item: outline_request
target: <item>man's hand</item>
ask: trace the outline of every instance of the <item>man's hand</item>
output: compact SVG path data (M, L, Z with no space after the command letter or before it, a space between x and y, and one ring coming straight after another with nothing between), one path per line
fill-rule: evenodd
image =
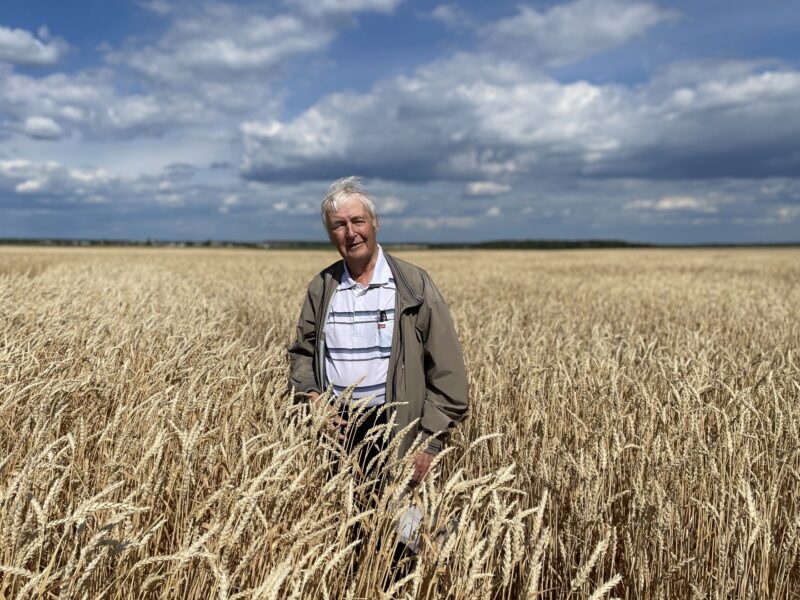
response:
M335 407L327 403L324 408L327 414L328 422L331 432L336 434L337 438L341 441L345 440L345 435L343 433L343 429L347 426L348 422L339 415ZM312 391L307 394L309 400L309 404L313 407L319 402L320 396L318 392Z
M421 451L416 457L414 463L414 472L412 477L412 481L418 484L422 482L423 479L429 470L433 460L434 460L434 455L426 451Z

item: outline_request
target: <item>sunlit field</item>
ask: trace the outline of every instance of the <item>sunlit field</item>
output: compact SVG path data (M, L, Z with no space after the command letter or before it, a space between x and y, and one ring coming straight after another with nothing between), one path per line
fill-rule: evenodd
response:
M800 250L641 250L540 252L472 251L398 253L429 271L449 303L462 343L470 379L471 411L423 486L404 495L410 467L388 450L384 457L391 480L379 498L367 499L336 441L325 436L322 415L294 402L287 388L287 350L309 278L338 257L332 252L165 249L0 249L0 598L455 598L800 598ZM417 559L392 564L397 518L413 502L424 514ZM346 466L335 475L330 467L337 459Z

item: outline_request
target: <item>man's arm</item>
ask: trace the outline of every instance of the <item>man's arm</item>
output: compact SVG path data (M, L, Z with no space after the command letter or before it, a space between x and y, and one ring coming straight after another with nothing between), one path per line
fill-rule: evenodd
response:
M437 454L441 449L450 429L464 420L468 409L468 388L466 371L460 345L452 319L448 308L435 286L428 279L426 289L426 299L422 306L420 315L423 319L422 339L424 350L424 366L426 381L426 394L420 426L423 434L430 436L426 451L430 454Z
M316 327L315 311L312 300L311 286L309 286L296 328L296 338L294 342L288 349L290 359L291 371L289 383L299 393L307 394L314 393L319 394L321 392L315 378L313 364L317 336Z

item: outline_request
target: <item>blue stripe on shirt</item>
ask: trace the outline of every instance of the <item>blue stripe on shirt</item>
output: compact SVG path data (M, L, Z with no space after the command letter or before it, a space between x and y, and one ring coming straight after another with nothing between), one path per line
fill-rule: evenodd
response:
M355 348L334 348L328 347L327 349L330 353L345 354L360 354L372 352L390 352L392 347L372 346L371 347Z
M381 383L381 384L365 386L356 386L353 391L354 394L369 394L373 392L381 391L385 389L385 383ZM338 393L345 391L347 387L333 384L334 391Z
M330 317L341 317L364 316L377 316L380 312L384 312L387 316L394 313L395 309L392 308L381 311L382 310L366 310L344 311L330 311Z

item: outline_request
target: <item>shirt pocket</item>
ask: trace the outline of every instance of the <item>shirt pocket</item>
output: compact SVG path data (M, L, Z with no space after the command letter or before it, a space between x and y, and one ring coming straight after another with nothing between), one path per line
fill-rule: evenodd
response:
M385 321L379 321L377 324L377 341L381 357L387 357L390 355L392 343L394 327L394 319L389 319Z

